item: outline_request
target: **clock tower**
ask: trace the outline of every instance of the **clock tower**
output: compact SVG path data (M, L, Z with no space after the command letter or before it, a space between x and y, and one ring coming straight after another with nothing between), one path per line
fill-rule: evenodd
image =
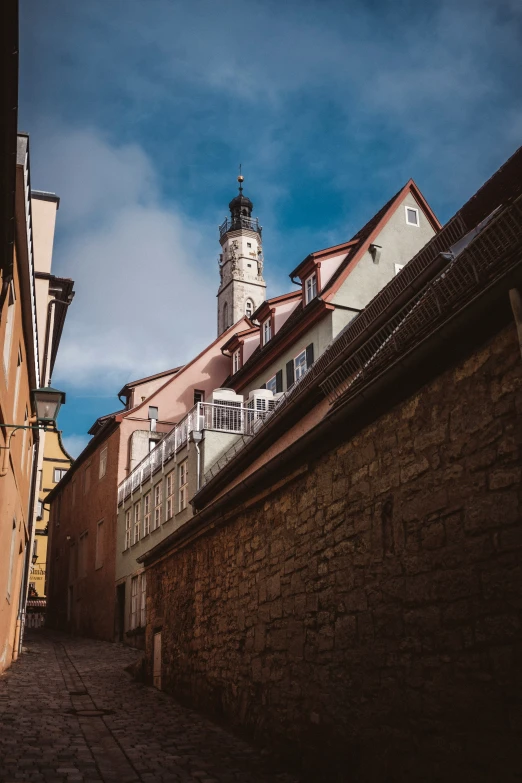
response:
M220 284L217 295L218 303L218 315L217 322L218 336L245 315L249 317L266 299L266 285L263 274L262 229L257 218L252 217L253 205L250 199L243 194L243 184L244 178L240 173L238 177L239 193L229 204L230 214L219 228L222 251L219 260Z

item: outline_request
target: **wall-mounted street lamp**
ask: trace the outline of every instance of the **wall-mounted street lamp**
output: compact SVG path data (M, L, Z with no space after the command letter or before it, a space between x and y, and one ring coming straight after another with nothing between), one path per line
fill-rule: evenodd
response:
M36 552L32 555L32 560L33 566L35 566L37 562L38 556Z
M20 425L0 423L0 427L13 428L7 438L6 446L0 447L3 451L2 465L0 469L0 477L7 475L11 440L18 429L42 429L46 430L55 428L57 416L60 408L66 397L65 393L49 386L31 391L34 414L30 419L27 425Z

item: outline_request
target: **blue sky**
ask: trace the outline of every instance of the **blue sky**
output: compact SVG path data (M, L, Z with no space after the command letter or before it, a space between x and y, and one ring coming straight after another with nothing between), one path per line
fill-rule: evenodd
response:
M59 415L66 442L75 455L86 442L86 432L97 416L120 408L116 394L126 381L182 363L214 338L219 245L217 228L235 191L238 162L242 162L246 189L264 228L265 269L270 296L291 289L287 274L310 251L346 240L412 176L443 223L522 142L521 69L522 6L518 0L439 2L324 0L315 1L157 0L21 0L20 128L31 133L32 186L60 195L53 271L76 280L77 295L69 313L53 382L68 392L68 402Z

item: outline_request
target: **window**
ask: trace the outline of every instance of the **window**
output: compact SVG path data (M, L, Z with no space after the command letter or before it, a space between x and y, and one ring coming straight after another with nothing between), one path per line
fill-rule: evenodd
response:
M144 572L141 576L141 594L140 617L140 626L145 628L146 624L146 575Z
M302 351L294 360L294 376L296 381L300 379L306 372L307 368L306 357L306 351Z
M263 324L262 328L263 344L264 345L266 345L271 338L271 320L267 319Z
M90 487L90 462L86 467L84 473L84 496L89 491Z
M131 509L128 509L125 513L125 542L124 549L127 550L131 545Z
M419 226L419 210L412 207L406 206L405 208L406 218L406 222L408 225Z
M67 469L54 468L53 475L53 479L54 483L58 483L65 475L67 471Z
M43 517L43 505L42 501L37 501L37 520L41 520Z
M251 318L254 311L254 308L252 300L248 299L247 299L245 307L245 313L248 318Z
M206 393L202 390L194 389L194 405L204 402L205 394Z
M140 501L134 504L134 529L133 542L134 544L138 542L140 537Z
M291 388L307 371L312 365L314 361L314 348L313 343L311 343L293 359L286 363L286 374L287 390Z
M275 374L272 378L267 381L266 385L266 389L271 391L276 394L277 383L276 376Z
M143 528L143 536L149 535L150 531L150 508L151 494L149 491L144 497L144 505Z
M13 417L12 421L16 423L20 382L21 375L22 355L21 347L19 345L18 354L16 371L15 384L14 396L13 409Z
M108 448L109 447L105 446L100 453L99 468L99 479L103 478L106 474L107 460L107 456Z
M95 569L99 569L103 566L104 558L104 520L100 520L97 524L96 550L95 559Z
M183 510L187 507L188 493L188 460L184 460L179 466L178 470L179 472L179 511Z
M171 471L166 477L166 494L167 498L166 503L166 520L172 519L174 512L174 471Z
M401 264L396 264L394 265L395 269L395 275L396 275L403 269L405 265Z
M6 383L8 383L8 374L10 359L12 337L14 321L15 297L14 286L12 282L11 283L9 289L7 314L4 338L3 355L3 361L6 378Z
M85 578L87 574L87 558L88 536L88 532L86 531L81 534L79 538L78 559L78 574L79 578Z
M131 578L131 597L130 620L130 628L131 630L135 629L138 625L138 604L140 596L139 585L139 575Z
M10 549L9 564L7 583L7 600L10 601L11 595L12 580L14 565L14 560L16 541L16 531L17 527L16 523L16 519L13 518L12 524L11 537Z
M154 488L154 529L159 528L161 524L162 502L162 483L157 483Z
M317 276L315 272L311 276L306 279L305 284L305 303L307 304L313 299L317 296Z
M252 247L252 244L248 242L247 243L247 247L250 248Z
M241 363L241 350L239 347L233 354L233 374L235 374L240 369Z

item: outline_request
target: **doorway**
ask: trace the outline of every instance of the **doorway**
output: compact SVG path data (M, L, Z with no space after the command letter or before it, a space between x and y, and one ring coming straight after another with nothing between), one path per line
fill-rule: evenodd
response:
M161 632L154 632L153 643L153 686L161 690L161 642Z
M124 641L125 622L125 581L121 584L117 585L116 594L116 631L115 635L117 641L122 642Z

